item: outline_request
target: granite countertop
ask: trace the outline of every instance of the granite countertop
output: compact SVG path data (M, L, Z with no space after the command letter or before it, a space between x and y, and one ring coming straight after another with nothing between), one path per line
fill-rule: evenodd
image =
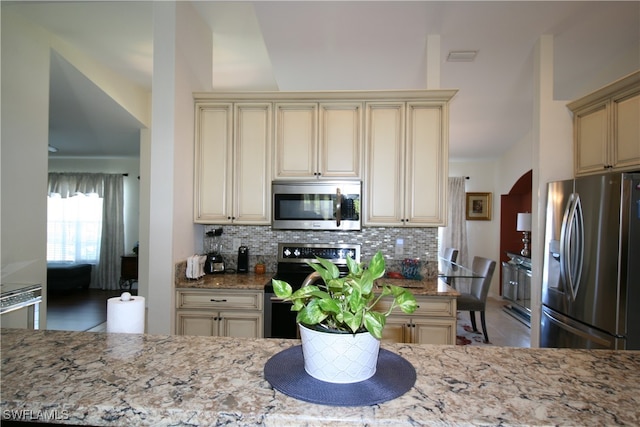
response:
M271 280L273 274L258 274L250 273L242 274L230 273L207 275L199 279L188 279L185 277L176 278L175 287L179 289L233 289L256 290L263 290L265 285ZM460 296L459 292L447 285L444 281L437 279L414 280L385 278L378 281L404 287L410 289L415 296Z
M0 403L2 419L40 420L55 417L56 422L80 425L245 425L284 426L407 425L640 425L640 352L599 350L535 349L494 347L382 344L384 348L400 355L413 364L417 373L416 383L407 393L393 400L372 406L332 408L297 400L274 390L265 379L263 371L265 363L274 354L299 343L295 340L145 335L3 329Z
M185 277L176 278L175 285L176 288L184 288L188 289L192 288L209 289L234 289L257 290L263 290L265 285L271 280L273 274L237 273L226 273L222 274L216 274L206 275L198 279L188 279Z

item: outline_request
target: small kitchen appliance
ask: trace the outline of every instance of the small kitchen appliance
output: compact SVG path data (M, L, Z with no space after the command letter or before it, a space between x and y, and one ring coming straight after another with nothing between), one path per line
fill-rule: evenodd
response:
M224 273L225 269L225 263L221 254L222 246L219 240L219 236L223 233L222 228L218 228L205 233L209 239L209 248L206 261L205 262L205 273L208 274Z
M237 271L239 273L247 273L248 271L248 262L249 250L247 246L240 246L238 250Z
M299 289L307 276L316 270L309 266L307 262L317 262L316 257L331 260L338 268L342 277L348 274L347 257L351 257L359 264L361 246L357 244L327 244L293 243L278 243L277 270L274 278L285 281L291 285L294 290ZM292 303L282 300L275 295L271 279L264 287L264 338L287 338L294 339L299 338L296 320L297 312L291 310Z
M272 181L272 229L333 230L345 231L361 229L361 193L362 185L360 181Z

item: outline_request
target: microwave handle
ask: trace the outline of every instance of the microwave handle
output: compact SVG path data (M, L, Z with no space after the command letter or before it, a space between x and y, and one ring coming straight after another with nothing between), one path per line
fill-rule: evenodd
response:
M340 227L341 221L341 202L342 198L340 188L337 188L336 195L336 226Z

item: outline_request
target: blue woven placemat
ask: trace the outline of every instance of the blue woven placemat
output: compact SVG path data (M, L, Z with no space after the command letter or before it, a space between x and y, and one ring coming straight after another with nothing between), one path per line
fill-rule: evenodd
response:
M312 377L305 371L302 349L300 345L285 350L271 357L265 365L264 371L266 380L277 390L287 395L303 401L319 404L335 406L368 406L391 400L402 395L412 388L416 380L416 372L414 368L407 360L396 354L384 349L380 349L377 367L374 376L364 381L348 384L337 384L325 382Z

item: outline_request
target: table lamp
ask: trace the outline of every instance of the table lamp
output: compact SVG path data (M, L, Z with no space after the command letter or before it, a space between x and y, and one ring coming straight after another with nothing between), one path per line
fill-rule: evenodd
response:
M522 231L523 235L522 241L524 246L520 253L523 256L530 257L529 242L529 234L531 230L531 213L517 213L517 231Z

